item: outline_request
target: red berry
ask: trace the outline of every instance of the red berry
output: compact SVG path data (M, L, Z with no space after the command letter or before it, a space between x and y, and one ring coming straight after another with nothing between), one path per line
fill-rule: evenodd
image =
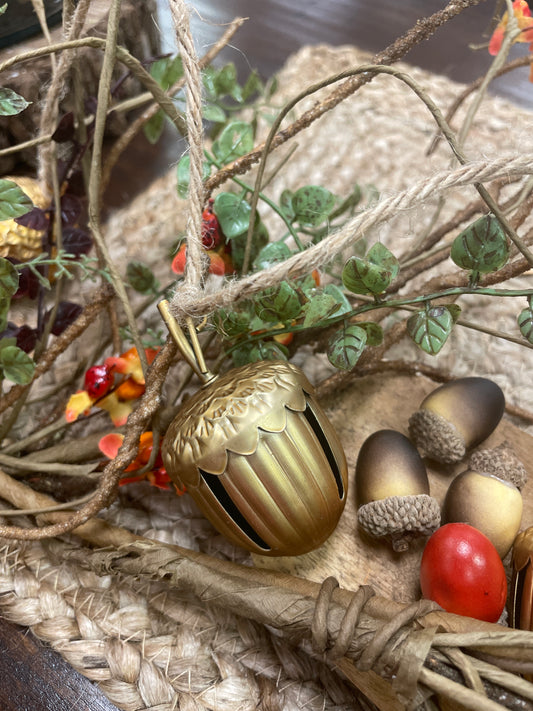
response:
M214 201L210 199L208 207L202 212L202 242L205 249L210 250L214 249L219 246L222 240L222 236L219 223L217 218L213 211L212 206Z
M114 377L109 368L104 365L96 365L89 368L85 374L84 388L93 401L99 399L107 394L113 385Z

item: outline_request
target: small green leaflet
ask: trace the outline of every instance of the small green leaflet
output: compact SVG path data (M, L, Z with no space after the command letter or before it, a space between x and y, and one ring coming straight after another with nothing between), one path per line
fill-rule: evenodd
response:
M343 328L336 332L329 341L327 355L330 362L336 367L343 370L349 370L354 367L365 347L367 340L367 332L359 326L355 325L351 325Z
M183 75L183 65L180 55L173 57L168 57L157 60L152 63L150 70L151 75L163 89L165 91L171 88L174 83Z
M249 203L232 193L219 193L215 199L213 209L223 232L227 239L231 239L240 235L247 231L250 223L251 208Z
M354 256L348 259L343 269L342 276L342 281L345 287L350 291L357 294L368 294L377 295L383 293L399 272L399 263L395 256L381 243L375 243L364 258Z
M17 384L24 385L31 382L35 368L35 364L29 355L16 346L8 346L0 350L0 369L3 373L4 377Z
M494 215L489 214L477 220L460 233L453 241L450 255L455 264L463 269L481 273L487 273L496 271L505 265L509 256L508 240L500 223Z
M218 161L222 163L228 163L233 161L251 151L253 147L254 135L253 127L250 123L242 121L233 121L226 126L215 141L212 149Z
M187 198L190 182L190 155L188 154L182 156L177 165L177 191L180 198ZM209 177L211 170L211 165L207 162L202 163L202 178L204 182Z
M27 101L21 96L9 88L0 87L0 116L12 116L20 113L32 103Z
M292 252L288 246L282 241L269 242L265 247L263 247L254 261L254 268L257 270L263 270L275 264L283 262L291 256Z
M452 330L454 323L454 317L449 309L445 306L436 306L416 313L409 317L407 321L407 331L412 340L425 352L431 355L436 355L442 348L446 342Z
M19 187L15 182L5 179L0 179L0 221L11 219L22 216L31 210L34 206L31 200Z
M304 307L305 314L303 326L307 328L311 327L325 320L337 312L341 306L333 295L322 292L312 297Z
M220 334L228 338L235 338L248 332L250 328L251 314L247 311L239 311L220 309L215 315L214 319L215 327Z
M335 196L327 189L320 186L307 185L297 190L292 196L291 204L294 217L293 219L301 224L316 226L323 222L328 216L335 204Z
M287 281L283 281L277 286L269 289L261 293L255 300L254 305L257 316L264 321L269 322L287 322L298 317L301 311L301 306L300 299L296 290Z
M0 293L10 297L17 291L19 282L19 272L11 262L4 258L0 258Z
M160 109L143 125L143 131L146 138L150 144L155 145L158 141L162 133L165 126L165 113Z
M159 285L153 273L149 267L141 262L137 261L132 261L128 263L126 270L126 277L129 284L135 291L143 294L156 293Z
M522 310L517 319L518 326L522 335L529 343L533 344L533 296L528 297L528 307Z

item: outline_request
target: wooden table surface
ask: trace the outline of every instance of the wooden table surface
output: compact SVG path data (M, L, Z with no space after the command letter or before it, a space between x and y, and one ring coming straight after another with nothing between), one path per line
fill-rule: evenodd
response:
M218 38L224 26L237 15L250 18L234 39L233 46L223 52L221 60L235 62L242 77L252 68L257 69L263 78L269 77L281 67L289 55L305 44L352 44L376 53L414 24L416 20L445 6L444 0L349 0L308 0L302 3L291 0L193 0L193 31L200 51ZM6 711L111 711L115 708L94 685L76 672L57 654L43 645L27 630L0 618L0 709ZM485 42L495 1L487 1L462 13L406 57L406 61L457 80L469 82L483 73L491 62L486 49L472 50L469 45ZM151 179L169 166L175 159L177 150L171 136L152 148L141 136L127 153L118 169L120 189L107 199L110 206L118 205L129 199ZM493 91L522 105L533 108L533 87L528 81L528 70L524 68L495 82ZM159 23L165 33L165 42L172 47L170 20L161 0ZM520 45L513 54L525 51L525 45Z

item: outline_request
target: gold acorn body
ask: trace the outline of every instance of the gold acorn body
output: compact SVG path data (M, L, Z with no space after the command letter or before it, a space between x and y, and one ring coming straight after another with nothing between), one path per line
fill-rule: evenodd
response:
M249 364L233 370L207 383L187 402L168 428L162 447L163 460L168 473L179 486L184 486L207 518L229 540L255 553L271 556L303 554L321 545L335 529L345 504L347 485L347 466L343 448L328 418L314 397L314 389L300 369L286 362L269 361Z
M0 257L10 257L22 261L32 260L42 252L42 241L45 231L32 229L20 225L12 219L0 221ZM31 200L35 206L42 208L47 207L47 201L41 190L37 181L31 178L19 176L15 177L7 176L3 179L11 180L16 183Z
M505 400L503 393L497 384L487 378L477 377L464 377L444 384L432 391L422 402L419 408L409 419L409 432L415 444L425 455L442 463L453 463L462 460L469 449L479 444L493 432L504 414Z

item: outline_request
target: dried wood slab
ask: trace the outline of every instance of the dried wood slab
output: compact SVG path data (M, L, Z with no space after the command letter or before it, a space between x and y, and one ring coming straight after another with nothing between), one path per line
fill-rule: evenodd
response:
M424 376L380 374L356 378L343 391L327 397L322 403L336 428L344 446L348 463L350 480L347 503L338 526L332 536L319 549L298 557L271 558L254 555L254 564L259 567L278 570L319 582L333 574L342 586L354 591L361 584L371 584L380 595L398 602L410 602L420 597L418 578L419 562L426 539L419 539L407 553L396 554L388 544L369 539L358 528L355 502L354 471L359 449L365 439L377 429L391 428L408 435L408 418L422 400L437 384ZM495 432L479 448L493 447L506 440L512 445L531 475L530 463L533 459L533 438L504 416ZM451 466L440 466L426 460L432 495L442 502L447 488L454 475L465 469L464 462ZM533 476L523 489L524 505L522 528L533 525Z

